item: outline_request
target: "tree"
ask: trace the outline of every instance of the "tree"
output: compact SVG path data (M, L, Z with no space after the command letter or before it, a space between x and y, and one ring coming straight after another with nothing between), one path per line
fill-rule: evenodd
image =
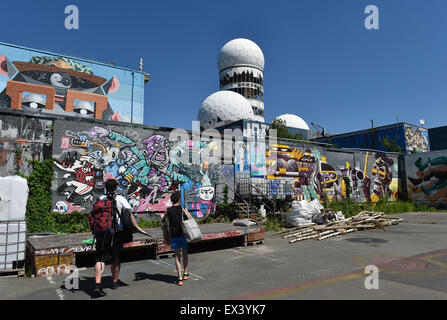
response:
M381 140L381 141L387 152L396 152L403 153L403 148L397 144L398 136L395 136L393 140L390 140L388 137L384 136Z
M277 118L272 121L269 128L272 129L276 129L277 131L277 137L280 138L290 139L297 140L303 140L304 138L304 134L300 132L299 133L291 134L288 129L286 125L286 123L283 119L279 119Z

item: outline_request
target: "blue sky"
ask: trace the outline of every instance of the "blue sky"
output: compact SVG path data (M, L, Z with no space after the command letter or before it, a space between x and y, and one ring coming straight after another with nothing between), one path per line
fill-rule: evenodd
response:
M447 0L365 0L213 1L172 1L133 0L125 1L15 1L3 2L3 17L0 21L2 33L0 41L107 63L113 61L119 66L138 70L140 57L144 59L144 71L152 75L145 89L145 124L189 129L203 100L218 89L217 56L221 47L230 40L241 37L251 39L259 45L265 56L264 82L266 122L270 122L275 116L286 113L296 113L308 123L313 122L325 127L327 132L340 133L369 128L373 119L375 127L400 121L417 124L422 117L427 121L426 127L447 126L447 43L445 19ZM76 4L80 12L79 30L65 30L65 5ZM379 8L379 30L368 30L364 27L365 7L372 4Z

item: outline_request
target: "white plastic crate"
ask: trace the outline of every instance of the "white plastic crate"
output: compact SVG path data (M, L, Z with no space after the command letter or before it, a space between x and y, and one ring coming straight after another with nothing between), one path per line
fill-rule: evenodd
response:
M25 242L20 242L20 243L13 244L15 243L7 244L0 244L0 254L19 252L25 251Z
M6 177L0 177L0 220L4 221L19 220L25 220L26 207L28 196L29 190L26 179L18 176L10 176Z
M26 220L10 220L6 221L4 220L0 220L0 234L7 233L27 232L26 231Z
M12 270L13 268L13 263L11 262L0 262L0 271L3 270Z
M26 243L26 222L13 220L14 221L0 221L0 270L12 270L14 266L15 262L22 261L25 259Z
M17 261L21 261L25 259L25 251L19 252L15 251L17 252L0 253L0 264L7 263L11 263Z
M6 242L2 242L8 244L12 243L23 242L27 241L26 240L26 232L18 232L16 233L8 233L6 237ZM0 246L2 244L1 240L0 242Z

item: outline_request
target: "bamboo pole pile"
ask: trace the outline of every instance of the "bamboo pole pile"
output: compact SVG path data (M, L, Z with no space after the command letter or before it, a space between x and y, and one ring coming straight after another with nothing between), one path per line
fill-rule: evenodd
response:
M303 240L314 239L322 240L361 230L372 230L380 228L385 230L385 227L398 224L400 222L404 220L387 216L382 212L375 212L363 211L355 216L343 220L327 219L327 223L319 225L312 223L307 225L295 227L290 229L284 229L278 232L274 233L274 235L280 235L285 239L290 239L288 243L293 243L303 241ZM327 218L336 217L328 213L322 212Z

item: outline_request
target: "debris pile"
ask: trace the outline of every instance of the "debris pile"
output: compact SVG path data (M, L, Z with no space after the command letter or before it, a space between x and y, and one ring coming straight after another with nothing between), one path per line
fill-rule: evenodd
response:
M385 229L385 227L398 224L402 219L394 218L387 216L382 212L375 212L363 211L355 216L345 219L339 219L336 212L335 214L331 209L322 209L321 212L326 223L319 225L315 223L300 226L274 233L276 235L281 235L285 239L291 239L289 243L297 242L310 239L315 239L322 240L333 237L361 230L374 229Z

